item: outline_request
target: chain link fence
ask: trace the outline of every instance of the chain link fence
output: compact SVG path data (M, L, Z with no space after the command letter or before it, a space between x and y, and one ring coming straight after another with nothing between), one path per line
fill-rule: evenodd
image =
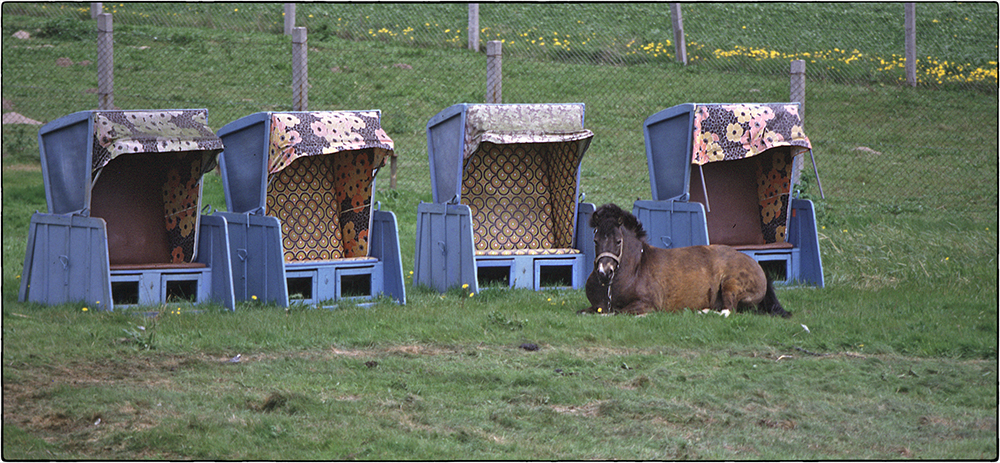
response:
M904 72L904 3L681 4L687 65L678 62L669 6L665 3L478 4L478 51L468 50L469 5L450 3L351 4L303 3L295 7L295 25L308 31L309 109L383 109L383 124L396 142L400 159L399 188L430 194L423 126L432 115L450 104L486 100L486 41L501 41L503 57L503 103L585 102L587 124L597 135L583 167L582 186L590 201L627 203L650 196L641 121L661 109L685 102L788 102L790 62L805 62L805 125L814 147L827 202L837 208L871 208L890 213L948 214L957 211L995 217L997 206L997 67L998 7L996 3L919 3L916 8L917 53L915 89L908 86ZM285 34L285 7L277 3L104 3L102 12L112 14L114 26L113 105L123 109L208 107L213 128L255 111L292 109L292 37ZM112 92L97 84L97 24L87 3L7 3L3 3L3 109L45 122L75 110L93 109ZM806 173L802 193L818 200L818 190Z

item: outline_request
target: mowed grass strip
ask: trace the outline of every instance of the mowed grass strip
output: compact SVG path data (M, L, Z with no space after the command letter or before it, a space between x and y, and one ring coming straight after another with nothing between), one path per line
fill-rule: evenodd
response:
M957 454L989 459L995 452L995 363L839 353L820 356L797 350L575 347L541 344L536 352L512 345L421 343L352 349L332 346L324 349L244 354L238 363L226 355L119 352L114 358L77 361L17 375L5 384L5 411L17 419L4 420L7 426L29 428L42 440L64 443L49 449L51 457L259 459L658 459L691 458L711 459L950 458Z

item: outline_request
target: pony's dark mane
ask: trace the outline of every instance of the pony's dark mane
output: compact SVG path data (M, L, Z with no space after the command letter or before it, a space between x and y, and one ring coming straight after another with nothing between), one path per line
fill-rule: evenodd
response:
M625 211L613 203L609 203L601 206L595 211L590 220L589 225L597 231L601 235L609 233L611 229L621 225L634 232L638 239L643 240L647 235L640 221L632 214Z

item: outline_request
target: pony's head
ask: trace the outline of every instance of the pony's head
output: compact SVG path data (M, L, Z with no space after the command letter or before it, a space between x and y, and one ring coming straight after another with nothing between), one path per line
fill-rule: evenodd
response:
M635 216L623 210L615 204L608 203L598 208L591 217L590 226L595 229L595 252L597 256L594 263L594 269L602 285L607 286L613 281L616 272L621 264L622 260L629 251L634 250L637 244L641 247L641 241L645 238L646 233L641 224Z

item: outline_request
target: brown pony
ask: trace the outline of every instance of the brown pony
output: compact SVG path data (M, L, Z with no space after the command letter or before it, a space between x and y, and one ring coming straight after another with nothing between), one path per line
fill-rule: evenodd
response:
M676 312L685 309L697 310L712 309L726 314L748 308L755 308L757 312L790 317L777 300L771 279L754 259L725 245L694 246L672 249L664 249L651 246L645 240L646 232L636 217L613 204L606 204L595 210L589 225L595 229L595 251L597 255L593 270L586 284L586 294L592 306L579 313L617 313L642 314L652 311Z

